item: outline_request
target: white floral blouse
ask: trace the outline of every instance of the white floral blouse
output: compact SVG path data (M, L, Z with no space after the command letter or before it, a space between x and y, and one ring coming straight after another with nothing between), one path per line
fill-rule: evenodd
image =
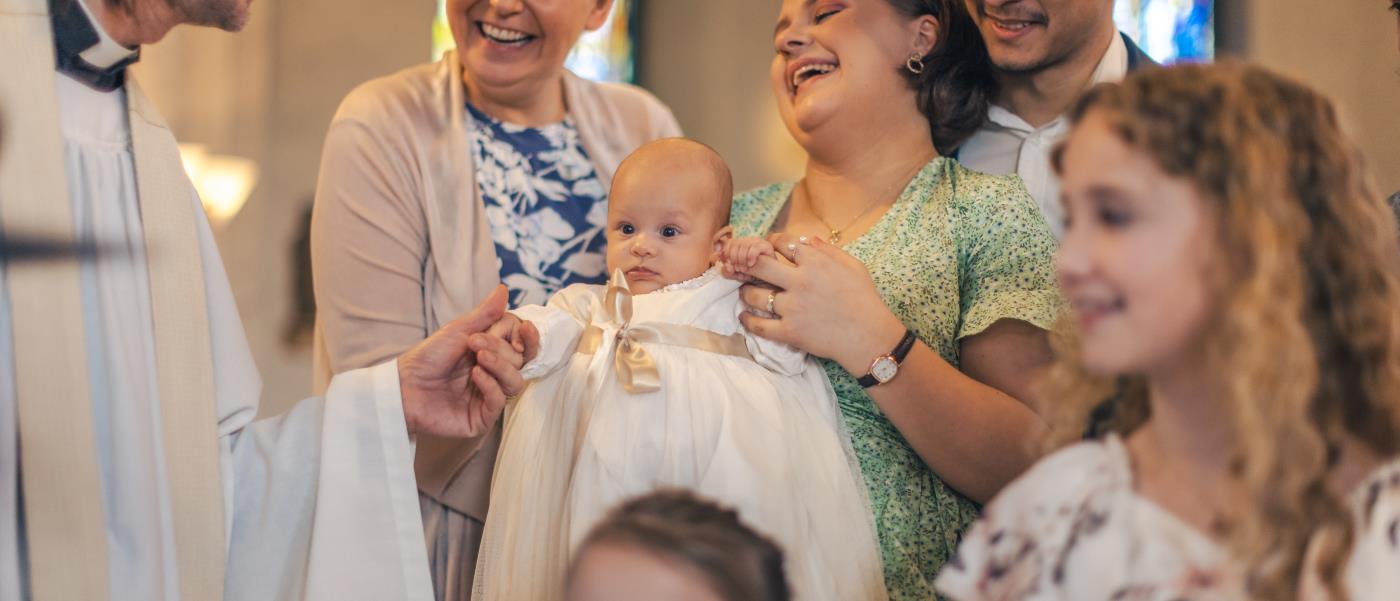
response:
M1080 443L1049 456L1006 488L989 506L961 542L956 557L941 573L935 585L943 596L961 601L989 600L1161 601L1188 600L1236 600L1244 597L1240 582L1225 571L1225 550L1210 538L1135 492L1126 448L1116 435L1102 441ZM1351 601L1400 600L1400 460L1375 471L1354 493L1351 502L1356 522L1357 538L1345 578Z
M606 280L605 265L606 191L580 141L578 130L570 119L541 127L525 127L499 121L469 105L472 124L469 135L477 182L497 255L501 281L509 288L511 306L545 303L551 294L573 283L601 284Z

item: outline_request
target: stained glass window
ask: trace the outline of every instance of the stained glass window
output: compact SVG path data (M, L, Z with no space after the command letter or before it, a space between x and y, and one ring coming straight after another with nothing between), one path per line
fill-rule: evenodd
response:
M598 31L585 32L564 62L567 68L582 77L598 81L632 82L634 78L633 17L634 0L614 0L612 11L606 23ZM432 26L433 54L435 60L455 45L446 18L445 0L438 0L437 16Z
M1214 33L1213 0L1116 0L1114 16L1120 30L1127 34L1153 59L1163 64L1208 61L1214 57Z

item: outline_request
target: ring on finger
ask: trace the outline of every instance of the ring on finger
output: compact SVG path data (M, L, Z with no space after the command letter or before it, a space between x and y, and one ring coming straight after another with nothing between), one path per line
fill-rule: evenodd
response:
M798 243L788 243L786 247L790 255L795 258L797 253L798 247Z
M774 292L770 292L767 298L766 308L768 313L773 315L777 315L774 307L776 296Z

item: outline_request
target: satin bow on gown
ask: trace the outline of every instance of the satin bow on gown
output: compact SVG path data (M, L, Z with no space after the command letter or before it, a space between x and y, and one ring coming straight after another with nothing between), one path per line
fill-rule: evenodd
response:
M524 307L514 312L541 330L541 354L521 371L533 384L508 411L477 575L474 600L542 601L559 599L571 552L599 519L620 501L663 487L684 487L738 510L746 523L777 541L785 549L787 576L801 600L860 600L885 598L880 558L864 487L823 371L797 350L747 334L740 325L739 283L722 278L713 270L698 278L643 295L632 295L619 273L609 286L574 285L557 293L546 307Z

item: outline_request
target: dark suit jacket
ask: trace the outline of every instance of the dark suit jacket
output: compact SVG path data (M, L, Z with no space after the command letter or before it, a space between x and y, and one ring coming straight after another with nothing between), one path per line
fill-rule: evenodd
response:
M1126 46L1128 54L1128 72L1131 73L1144 68L1158 67L1160 65L1156 62L1139 47L1134 42L1127 34L1119 32Z

